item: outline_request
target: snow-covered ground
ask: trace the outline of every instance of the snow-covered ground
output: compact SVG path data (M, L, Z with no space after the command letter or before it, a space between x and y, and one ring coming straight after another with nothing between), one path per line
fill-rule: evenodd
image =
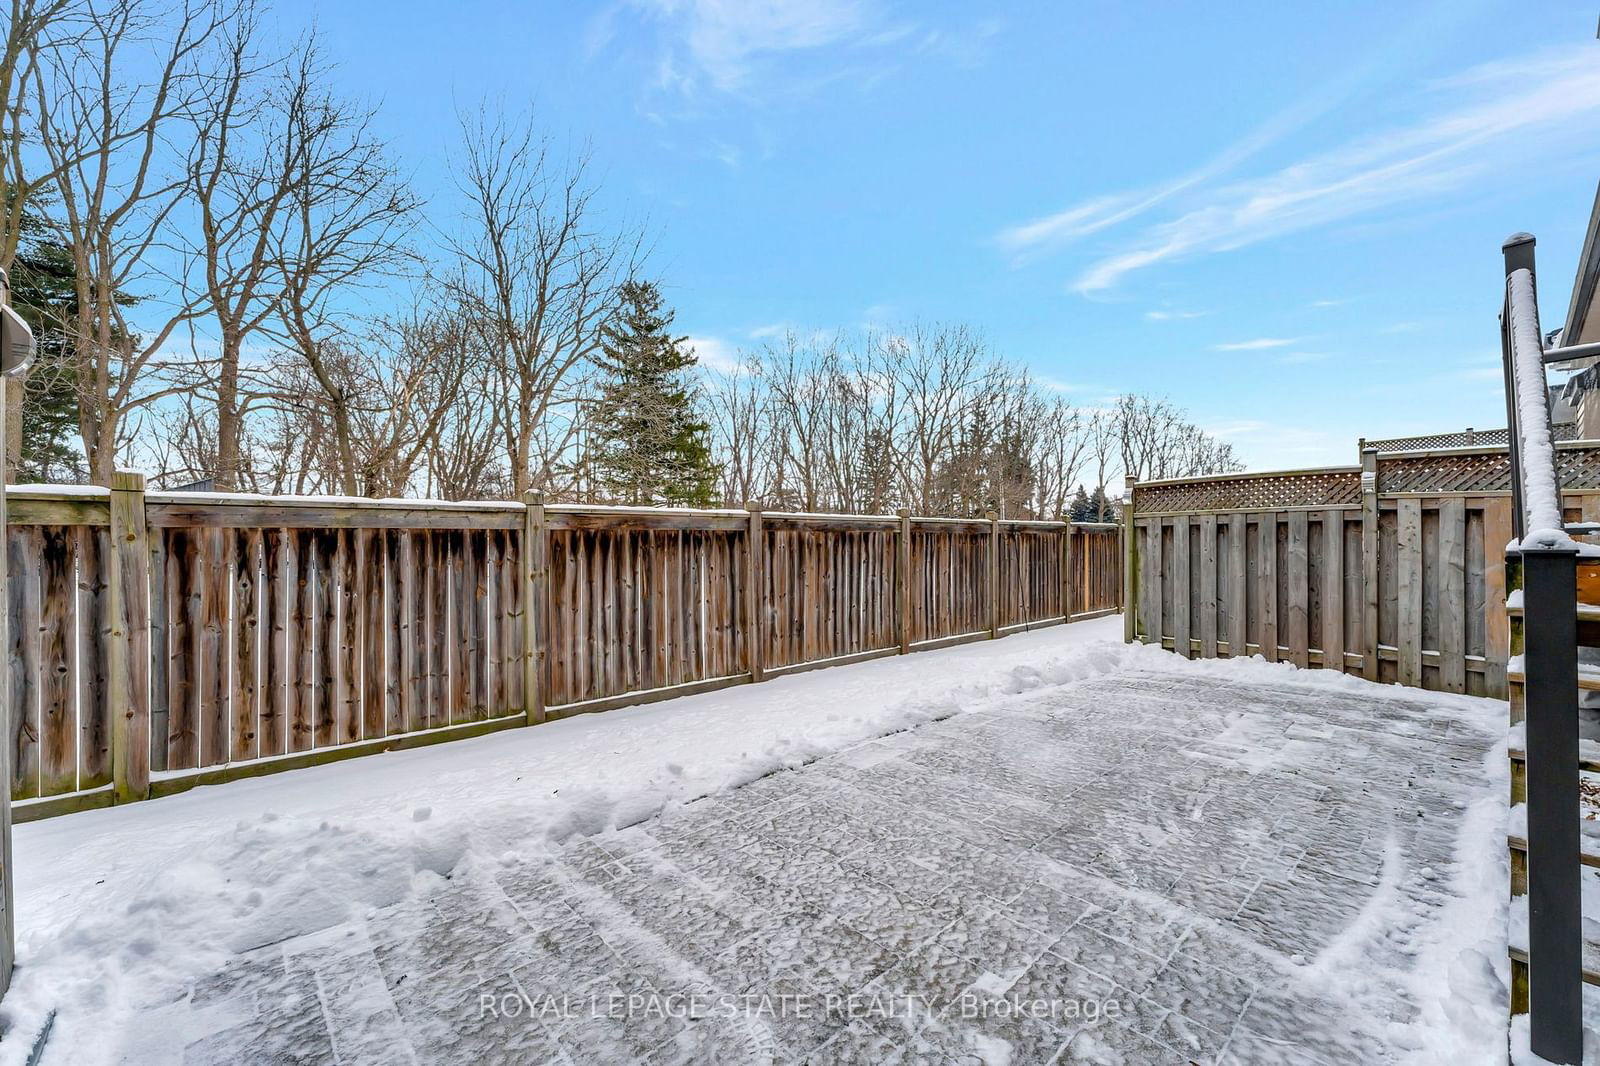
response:
M43 1063L116 1061L134 1018L184 983L219 970L240 953L347 922L436 890L441 877L479 863L503 864L571 839L633 825L662 811L884 735L975 712L998 713L1097 677L1153 674L1201 686L1217 682L1301 687L1309 709L1338 692L1357 698L1385 691L1360 680L1261 662L1186 662L1158 649L1120 644L1121 619L1113 617L944 650L870 662L458 742L197 790L176 797L18 826L15 837L19 969L2 1009L9 1029L0 1041L0 1061L21 1063L50 1013L56 1014ZM1413 910L1364 913L1364 922L1402 922L1406 967L1386 975L1407 990L1416 1010L1392 1032L1394 1054L1420 1062L1497 1063L1505 1059L1505 712L1503 703L1408 691L1438 720L1437 736L1484 749L1478 778L1462 782L1454 859L1425 874L1438 890L1402 900ZM1311 962L1335 981L1370 964L1352 955L1375 931L1361 927ZM1315 756L1315 737L1258 749L1262 766ZM1255 737L1242 716L1217 739L1250 757Z

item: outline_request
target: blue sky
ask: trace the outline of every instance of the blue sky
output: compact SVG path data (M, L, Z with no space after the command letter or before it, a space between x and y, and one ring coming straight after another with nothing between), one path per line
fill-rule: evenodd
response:
M1593 4L1486 2L1196 5L1070 2L983 5L854 0L635 0L607 5L346 0L278 7L285 30L315 21L343 88L380 104L380 125L443 225L451 210L448 152L457 110L487 99L535 111L550 131L590 148L613 217L647 221L655 245L651 263L704 359L713 363L785 326L811 331L927 319L964 321L1079 403L1093 405L1122 390L1167 394L1260 469L1354 462L1357 438L1504 424L1498 367L1499 242L1516 229L1539 236L1543 314L1551 326L1564 315L1578 249L1600 174L1600 50Z

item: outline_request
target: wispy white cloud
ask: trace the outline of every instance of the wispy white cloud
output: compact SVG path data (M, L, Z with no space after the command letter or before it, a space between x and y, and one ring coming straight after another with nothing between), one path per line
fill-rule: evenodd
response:
M1188 320L1204 317L1212 313L1208 311L1156 310L1151 310L1144 313L1145 318L1155 321Z
M1348 303L1349 299L1319 299L1311 302L1309 306L1318 309L1323 309L1341 306Z
M781 321L762 325L749 329L746 334L750 339L765 339L782 335L792 330L792 325L786 321Z
M1552 152L1584 150L1600 131L1600 62L1591 43L1484 65L1425 87L1420 98L1422 118L1380 134L1366 136L1255 177L1218 184L1211 180L1274 137L1272 130L1229 147L1219 159L1156 189L1099 194L1058 213L1003 230L996 239L1013 253L1049 248L1108 229L1181 195L1182 208L1174 216L1130 233L1116 248L1087 266L1072 286L1085 295L1113 287L1130 274L1172 260L1239 249L1258 242L1346 220L1449 191L1524 164L1534 150L1545 159ZM1292 126L1298 115L1277 123Z
M782 53L815 49L844 42L880 30L876 8L869 0L645 0L634 0L634 5L666 24L670 46L658 65L658 83L663 87L690 91L703 82L722 92L736 91L748 85L755 65L764 57Z
M741 362L737 347L724 339L711 336L691 336L686 339L685 346L693 350L701 366L709 370L721 373L732 373L739 369Z
M1332 357L1332 353L1320 352L1290 352L1279 357L1278 362L1288 365L1298 365L1324 361Z
M1215 351L1251 351L1272 349L1291 346L1299 343L1300 338L1259 338L1245 341L1216 344L1212 346Z

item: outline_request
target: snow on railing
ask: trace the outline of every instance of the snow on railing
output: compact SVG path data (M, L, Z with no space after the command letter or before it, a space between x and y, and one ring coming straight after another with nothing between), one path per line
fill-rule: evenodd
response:
M1517 426L1525 533L1523 542L1550 545L1569 540L1563 526L1539 323L1532 272L1524 267L1514 271L1507 277L1507 307L1511 370Z

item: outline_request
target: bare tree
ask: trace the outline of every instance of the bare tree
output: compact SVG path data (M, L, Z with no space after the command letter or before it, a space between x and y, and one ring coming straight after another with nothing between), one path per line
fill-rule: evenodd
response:
M91 480L107 483L131 413L174 391L151 383L173 332L205 309L173 284L182 264L159 263L168 223L185 192L185 175L168 153L178 129L204 101L205 73L198 67L204 48L237 13L212 0L188 0L163 11L136 0L106 0L85 5L80 31L69 45L42 56L31 72L34 129L49 166L58 175L52 187L58 202L52 218L63 244L71 250L76 274L76 312L68 330L80 395L80 432ZM116 295L158 280L180 295L163 306L150 298L139 303L140 321L130 322ZM145 81L130 80L129 71L150 71Z
M1236 471L1244 468L1228 443L1219 441L1188 421L1183 412L1164 398L1128 394L1118 398L1115 409L1115 424L1123 473L1140 481Z
M421 453L407 448L414 418L437 422L437 409L420 416L410 405L425 395L450 399L456 390L431 379L425 389L414 357L419 346L451 355L440 367L458 368L463 341L458 329L442 340L438 321L425 315L407 315L401 324L384 323L378 337L352 338L348 308L350 295L402 271L416 260L406 244L419 202L399 179L385 147L369 132L372 115L319 89L320 63L312 47L283 76L275 105L282 131L278 148L267 156L281 155L282 226L273 229L265 258L277 275L277 329L306 368L331 435L337 491L350 495L371 494L381 485L395 485L397 448L408 455L402 464L408 471ZM371 404L405 398L404 416L373 422ZM374 346L399 354L388 366L400 376L391 381L378 369L384 361L360 354ZM361 432L378 434L376 439L361 439Z
M581 393L573 387L584 366L600 348L602 328L619 308L618 282L635 275L641 246L637 235L603 230L583 156L568 164L553 158L550 142L524 121L517 124L483 111L462 118L463 148L456 169L469 212L452 244L461 268L451 280L459 302L475 326L491 379L492 396L513 492L552 485L576 437Z
M25 163L25 148L33 136L28 95L35 67L41 63L43 55L71 43L74 27L72 16L76 0L12 0L4 50L0 57L0 188L4 194L0 207L0 269L11 273L27 218L36 207L40 189L47 189L57 176L57 169L34 158ZM5 469L8 480L15 477L22 450L25 391L25 376L5 379Z

